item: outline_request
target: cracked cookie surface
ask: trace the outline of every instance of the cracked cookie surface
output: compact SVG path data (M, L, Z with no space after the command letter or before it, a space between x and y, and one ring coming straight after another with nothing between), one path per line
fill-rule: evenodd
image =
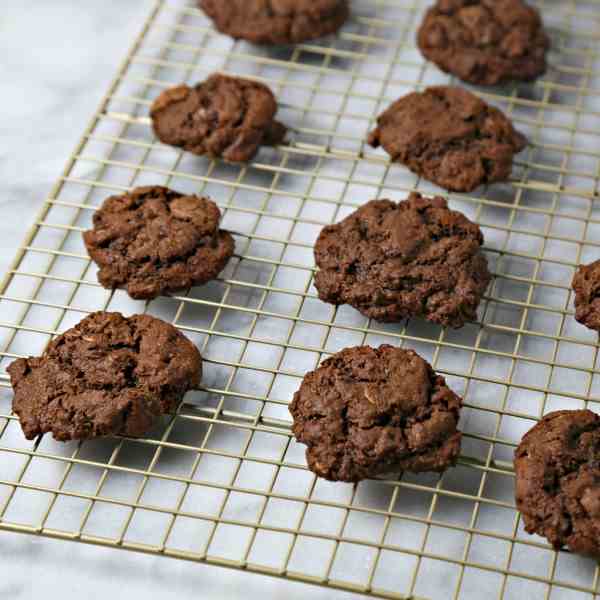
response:
M494 85L510 80L532 80L546 72L546 54L550 46L550 40L544 31L539 11L520 0L439 0L427 12L417 35L418 46L425 57L443 70L473 84Z
M404 164L412 171L450 191L470 192L480 185L507 180L511 174L514 155L523 150L527 142L526 138L514 128L510 120L498 109L489 105L467 90L446 86L428 87L423 93L415 92L401 98L392 104L377 120L378 127L369 135L369 143L374 147L382 146L394 162Z
M600 417L589 410L564 410L548 414L524 436L515 453L516 493L517 508L521 511L527 533L536 533L547 538L556 549L567 546L571 551L600 558Z
M19 416L22 429L28 440L50 431L58 441L86 439L114 434L141 436L151 428L158 417L174 409L187 391L199 387L202 369L202 359L196 347L172 325L147 315L137 315L127 318L118 313L97 312L92 314L51 342L42 356L15 360L8 369L14 391L13 410Z
M99 265L98 279L103 286L109 289L125 286L130 296L136 299L151 299L158 296L185 290L215 278L225 266L234 251L234 241L230 233L219 230L220 210L210 199L181 194L163 187L155 186L136 189L125 195L108 198L93 216L93 229L84 233L84 240L89 256Z
M231 162L245 162L254 157L261 145L276 145L282 141L286 132L286 127L274 119L277 109L277 103L270 89L261 83L214 73L205 81L194 86L180 85L163 91L153 103L150 112L155 134L163 143L181 148L195 154L224 159Z
M576 320L587 327L593 330L600 331L600 260L587 265L580 265L573 278L572 284L575 294L574 302L576 311L575 316Z
M435 374L430 365L413 351L385 345L378 348L364 346L345 349L323 362L320 367L306 375L290 406L293 421L293 433L298 441L307 445L306 456L309 468L319 476L330 480L354 482L386 472L407 470L412 472L442 471L455 462L460 451L461 433L457 428L462 400L447 387L444 378Z
M483 236L478 226L470 221L461 213L448 209L446 201L442 197L427 198L413 192L407 200L397 203L387 200L375 200L366 204L337 224L324 227L315 245L315 259L319 270L314 277L320 300L334 304L349 304L367 316L383 322L395 322L412 317L422 317L435 323L456 328L463 326L466 320L475 319L477 307L491 278L486 260L481 251Z
M337 31L349 17L349 0L200 0L199 5L214 22L218 30L237 39L244 39L257 44L273 45L298 43L322 37Z

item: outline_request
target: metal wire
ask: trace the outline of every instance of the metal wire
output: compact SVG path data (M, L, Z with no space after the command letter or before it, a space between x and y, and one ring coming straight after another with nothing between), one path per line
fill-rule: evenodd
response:
M200 11L183 0L159 0L19 252L1 288L0 345L3 368L15 357L40 353L49 340L93 310L147 311L175 324L199 345L205 360L204 389L187 401L149 436L61 445L47 438L25 443L12 410L7 374L0 375L0 529L160 555L238 569L385 598L511 598L598 597L599 571L594 562L552 550L543 539L524 535L513 499L512 453L522 434L547 411L560 407L596 407L599 397L598 340L573 319L570 281L576 265L597 256L600 245L600 217L595 206L600 183L600 66L599 1L538 2L554 41L549 74L535 83L477 92L506 111L532 143L518 160L512 182L472 195L449 195L450 204L481 223L494 278L476 321L457 333L420 322L381 326L344 307L337 309L319 302L313 287L312 244L321 227L342 218L360 204L374 197L403 198L408 191L440 192L364 145L376 115L402 92L449 80L421 59L414 46L414 33L427 3L419 0L355 0L352 20L336 38L277 50L258 48L217 35ZM406 476L351 486L318 481L305 467L302 448L292 440L287 405L302 376L327 355L349 345L383 342L412 347L423 353L465 399L462 427L466 437L458 467L440 476ZM223 225L236 236L236 257L216 282L182 295L143 304L101 289L80 239L95 209L107 195L145 184L165 184L179 190L209 194L223 208ZM281 119L291 126L288 143L265 151L249 165L234 166L192 157L156 143L149 126L148 106L161 90L175 83L200 80L216 69L269 83L280 100Z

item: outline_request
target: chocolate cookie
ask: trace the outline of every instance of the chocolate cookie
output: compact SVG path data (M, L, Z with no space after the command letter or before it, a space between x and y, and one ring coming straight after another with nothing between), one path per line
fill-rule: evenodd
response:
M413 172L451 191L470 192L480 185L507 180L511 173L514 155L525 148L527 139L515 129L509 119L498 109L487 104L467 90L454 87L438 86L428 88L422 93L412 93L394 102L377 120L378 128L369 135L369 143L374 147L382 146L391 157L392 161L404 164Z
M454 464L460 451L461 435L457 428L462 400L446 386L444 378L435 374L430 365L413 351L383 345L377 349L366 346L345 349L323 362L318 369L306 375L289 408L294 420L293 433L298 441L307 445L306 456L309 468L319 476L331 480L354 482L390 471L442 471Z
M516 475L516 504L522 515L527 532L545 536L556 549L566 546L574 552L600 558L600 417L589 410L564 410L548 414L526 434L516 450L514 463Z
M94 228L84 233L84 241L90 257L99 265L98 279L103 286L110 289L126 286L129 295L136 299L151 299L158 296L188 289L214 279L225 266L234 251L234 242L230 233L219 230L220 211L214 202L206 198L184 195L162 187L140 187L127 194L108 198L93 216Z
M543 29L543 25L538 11L521 0L438 0L434 6L428 10L417 36L418 45L424 56L446 72L451 73L463 80L474 84L495 85L508 80L532 80L546 72L546 54L550 46L550 41Z
M197 348L172 325L146 315L137 315L127 318L118 313L97 312L89 316L51 342L42 356L16 360L7 368L14 391L13 410L19 416L22 429L28 440L51 431L56 440L86 439L114 434L141 436L151 428L158 417L174 409L187 391L198 386L201 378L202 360Z
M479 227L460 213L448 209L446 201L442 197L426 198L413 192L407 200L397 203L387 200L376 200L369 202L337 224L325 227L320 234L315 247L315 257L319 270L315 277L315 284L321 300L334 304L350 304L366 316L385 322L395 322L410 317L421 317L438 324L457 328L463 326L466 320L475 319L477 307L491 278L485 258L481 252L483 237Z
M588 265L580 265L574 276L572 282L572 286L575 292L575 298L574 302L576 311L575 317L577 321L581 323L590 329L600 331L600 259Z
M244 39L257 44L277 45L298 43L318 38L336 32L349 17L349 4L347 0L200 0L199 5L214 22L218 30L237 39Z
M276 145L284 139L286 128L274 119L277 109L277 103L270 89L262 84L245 79L214 74L204 82L192 87L181 85L163 91L151 106L151 116L155 134L163 143L184 149L195 154L224 159L231 162L244 162L253 158L261 145Z

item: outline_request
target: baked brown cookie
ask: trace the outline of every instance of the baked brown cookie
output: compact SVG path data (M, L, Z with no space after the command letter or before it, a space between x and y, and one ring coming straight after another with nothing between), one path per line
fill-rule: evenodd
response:
M13 410L19 416L22 429L28 440L49 432L59 441L79 440L114 434L141 436L151 428L158 417L176 408L187 391L198 387L201 378L202 360L197 348L172 325L146 315L137 315L127 318L118 313L97 312L89 316L51 342L42 356L16 360L7 368L14 391Z
M349 4L347 0L200 0L199 5L212 20L219 31L237 39L244 39L257 44L276 45L298 43L322 37L335 32L345 23L349 16Z
M468 91L457 87L438 86L428 88L422 93L414 92L394 102L377 120L378 126L369 136L369 144L375 147L383 146L393 162L402 163L415 173L450 191L470 192L480 185L507 180L511 173L514 155L523 150L527 143L526 138L514 128L510 120L498 109L489 105Z
M473 84L494 85L510 80L533 80L546 72L546 54L550 46L550 40L544 31L539 11L521 0L439 0L427 12L417 36L418 45L423 55L443 70Z
M261 145L276 145L282 141L286 132L285 127L274 119L277 109L277 103L270 89L261 83L239 78L216 74L194 87L180 85L166 90L160 94L151 107L151 115L154 132L162 143L182 148L194 154L223 159L232 162L244 162L253 158Z
M125 286L130 296L136 299L151 299L158 296L185 290L215 278L225 266L234 251L234 241L230 233L220 230L219 225L221 214L216 204L209 199L181 194L163 187L156 186L138 188L127 194L108 198L93 216L93 229L85 232L83 236L89 255L99 266L98 279L103 286L109 289Z
M315 259L319 270L314 277L320 300L337 305L349 304L368 317L384 322L396 322L408 317L422 317L435 323L456 328L463 326L465 322L476 318L476 310L491 278L482 250L483 236L479 227L459 212L449 210L446 202L442 197L427 198L413 192L407 200L397 203L387 200L375 200L366 204L337 224L325 227L319 236L315 248Z
M564 410L548 414L524 436L515 453L516 493L517 508L521 511L526 531L545 536L556 549L567 546L571 551L600 558L600 417L589 410Z
M318 369L306 375L289 408L293 418L293 433L298 441L307 445L306 456L309 468L319 476L330 480L354 482L389 471L442 471L455 463L460 451L461 434L457 429L462 400L446 386L444 378L435 374L430 365L413 351L383 345L377 349L366 346L346 349L325 360Z
M574 302L576 311L575 316L576 320L592 330L600 331L600 260L587 265L580 265L573 278L572 284L575 294Z

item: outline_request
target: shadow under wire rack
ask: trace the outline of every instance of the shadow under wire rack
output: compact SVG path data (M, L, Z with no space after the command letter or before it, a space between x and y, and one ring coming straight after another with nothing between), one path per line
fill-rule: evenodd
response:
M494 277L475 322L456 332L416 320L390 326L373 323L348 307L335 308L319 301L314 290L312 246L322 226L337 221L371 198L403 199L410 191L440 192L364 143L377 115L397 97L428 85L448 83L452 79L424 61L415 46L415 32L428 3L424 0L353 0L353 17L338 36L285 48L262 48L220 36L191 0L159 0L21 248L0 290L0 529L148 553L244 570L382 598L478 599L482 598L599 598L599 568L594 561L551 549L545 540L525 534L515 505L512 454L522 435L546 412L560 408L600 408L600 375L597 336L574 321L570 281L577 264L600 258L600 0L537 1L553 41L548 73L536 82L475 91L507 113L532 142L518 158L511 181L470 195L449 194L450 205L480 223L486 239L485 249ZM303 375L328 355L347 346L384 343L414 348L466 399L460 426L465 433L460 463L443 475L408 475L351 485L321 481L305 468L304 448L292 439L287 406ZM95 310L146 312L173 323L197 344L204 357L204 386L144 439L119 438L61 445L48 436L28 443L11 411L12 396L5 367L18 356L40 354L49 340ZM216 281L185 294L144 303L101 288L80 237L105 196L150 183L213 197L223 211L223 226L236 237L236 256ZM271 87L281 103L278 118L290 127L289 141L280 147L264 149L251 164L232 165L193 156L159 144L151 133L148 106L163 89L182 82L196 83L215 70L258 79Z

